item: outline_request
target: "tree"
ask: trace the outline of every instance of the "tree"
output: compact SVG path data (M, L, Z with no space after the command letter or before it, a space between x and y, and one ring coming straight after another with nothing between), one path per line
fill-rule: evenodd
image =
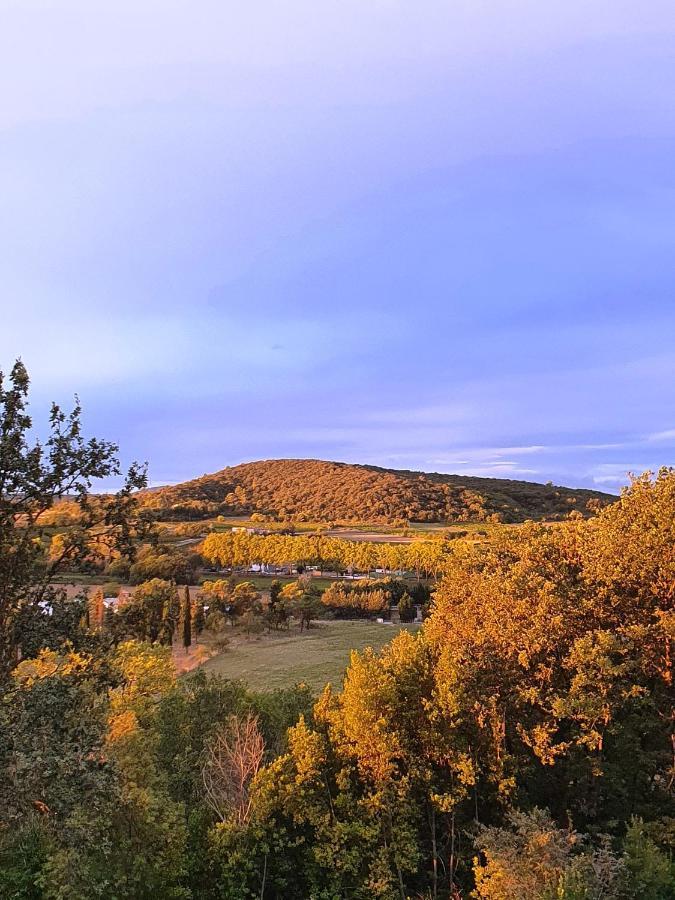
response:
M48 435L44 443L28 443L33 422L28 413L29 376L22 362L17 360L7 380L0 372L0 677L6 675L16 662L21 648L21 636L16 627L20 610L27 610L36 616L43 616L58 592L53 585L54 576L67 565L71 566L97 555L119 554L133 557L135 541L148 529L148 517L138 512L134 492L146 484L145 468L136 464L132 465L119 492L107 496L91 494L91 487L94 480L121 474L116 445L96 438L84 439L81 429L81 409L77 400L73 411L66 415L56 403L51 406ZM60 532L59 551L50 558L48 554L45 516L66 498L79 509L75 518L70 517Z
M415 612L411 596L406 592L399 601L398 608L401 622L408 623L413 621Z
M42 650L35 659L23 660L3 686L0 708L0 896L12 897L85 898L111 896L126 900L154 897L186 897L181 887L185 864L185 828L180 808L166 793L164 775L157 769L152 724L157 704L174 686L175 676L168 648L130 643L122 645L107 658L68 651ZM30 867L25 864L26 852L31 854Z
M204 762L202 768L202 778L206 801L221 822L231 820L241 826L248 822L252 806L250 786L262 764L265 748L263 738L258 726L258 718L250 712L246 717L230 716L226 724L217 728L206 746Z
M188 585L194 582L196 569L199 563L199 555L159 545L145 547L139 552L136 560L130 568L129 577L132 584L138 584L153 578L160 578L173 581L177 584Z
M186 584L184 591L184 598L182 614L182 636L185 653L187 654L192 643L192 608L189 588Z
M316 592L313 590L304 591L301 596L295 604L295 613L299 618L301 631L305 628L310 629L312 620L318 618L321 610L321 604Z
M252 616L261 614L260 594L252 582L242 582L237 584L232 593L231 603L232 603L234 617L241 618L247 615Z
M643 900L667 900L675 895L675 862L672 858L672 853L663 852L649 836L648 829L641 819L633 818L624 839L624 861L628 874L628 881L634 897Z
M231 606L232 586L228 580L223 579L219 579L214 581L205 581L202 585L200 593L200 598L202 605L210 614L217 610L222 613L225 613L227 608Z
M558 896L556 889L563 879L566 871L570 865L572 853L579 839L575 832L557 828L547 812L535 808L530 814L514 811L508 817L508 828L490 827L481 829L477 842L481 852L482 862L476 861L475 867L477 888L474 895L478 900L510 900L517 897L521 900L541 900Z
M280 599L289 603L293 615L299 619L301 631L310 627L312 619L317 618L321 609L321 603L316 590L311 583L311 576L306 576L286 585L280 593Z
M286 602L283 598L279 598L274 604L270 604L266 612L266 617L268 631L273 628L277 630L280 628L287 627L288 621L288 612Z
M274 608L279 598L279 596L282 590L282 583L276 579L271 582L270 589L270 595L269 604L271 608Z
M145 641L171 644L179 620L180 604L175 585L161 579L152 579L136 588L129 599L118 611L118 627L121 633Z
M90 627L94 629L100 629L103 625L105 610L103 590L98 588L90 599L88 607Z
M204 629L205 625L205 616L203 603L199 600L195 603L195 610L193 620L193 624L196 638L198 638Z

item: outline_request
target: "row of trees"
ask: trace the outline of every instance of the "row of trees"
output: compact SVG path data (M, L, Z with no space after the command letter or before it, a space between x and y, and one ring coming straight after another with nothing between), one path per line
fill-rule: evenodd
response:
M83 623L113 645L129 639L172 646L179 638L186 652L206 627L217 640L223 638L227 626L242 625L247 632L288 628L294 618L302 631L325 610L319 600L319 594L310 577L305 576L285 585L278 581L271 581L269 602L264 606L261 594L251 582L237 582L232 578L205 582L193 599L188 586L180 589L172 582L155 578L141 584L129 595L122 591L115 602L105 606L103 592L100 588L75 608L83 609Z
M313 585L311 577L303 576L296 581L284 585L276 579L270 583L269 603L264 607L261 600L261 595L251 582L236 583L234 579L222 579L204 582L200 591L199 604L208 609L206 624L212 631L220 631L219 623L215 616L228 621L233 625L238 622L243 624L247 630L255 630L288 628L291 616L297 620L302 630L310 627L312 620L318 618L321 611L319 593Z
M97 590L87 601L87 626L96 631L104 631L110 641L117 643L123 640L132 639L171 646L179 632L186 651L192 645L193 633L196 637L204 628L204 617L202 604L192 602L188 585L182 590L182 598L176 586L171 582L155 578L141 584L128 596L121 593L115 605L104 606L103 590Z
M328 571L369 573L378 569L387 572L413 572L418 576L436 577L445 569L452 554L452 544L441 540L418 540L408 543L396 543L353 541L317 535L260 535L229 531L212 533L207 536L201 548L202 555L210 563L226 568L258 564L270 566L302 566L315 565Z
M78 556L64 555L64 548L71 539L72 526L60 525L61 529L51 536L46 563L60 561L59 566L62 570L86 574L104 574L113 579L137 585L154 578L159 578L181 584L191 584L195 582L197 571L202 562L199 554L161 541L156 531L148 523L146 536L150 538L151 542L136 545L132 559L114 547L112 540L103 540L96 533L88 535L86 551Z

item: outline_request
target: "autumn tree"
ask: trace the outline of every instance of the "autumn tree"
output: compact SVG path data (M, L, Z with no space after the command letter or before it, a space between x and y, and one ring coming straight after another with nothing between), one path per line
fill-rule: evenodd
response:
M97 589L90 598L88 606L90 628L100 629L103 625L105 610L104 601L104 597L102 589Z
M257 613L261 612L260 599L261 601L260 593L252 582L241 582L234 587L231 600L234 608L234 615L240 617L250 612Z
M231 606L231 599L233 587L229 580L223 579L219 579L212 581L206 581L202 584L199 596L203 607L208 609L209 614L217 611L221 613L225 613L226 609Z

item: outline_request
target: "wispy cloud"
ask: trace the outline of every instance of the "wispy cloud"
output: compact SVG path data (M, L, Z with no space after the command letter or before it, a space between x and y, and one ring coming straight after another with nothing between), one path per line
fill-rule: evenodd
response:
M624 463L602 463L594 466L591 472L591 476L593 483L600 485L616 487L624 486L630 484L630 475L643 472L650 467L642 463Z
M675 429L669 429L661 431L655 432L647 436L647 440L651 442L671 442L675 441Z

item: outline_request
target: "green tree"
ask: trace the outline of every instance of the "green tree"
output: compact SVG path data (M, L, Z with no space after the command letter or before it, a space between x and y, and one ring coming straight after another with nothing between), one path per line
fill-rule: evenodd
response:
M650 836L644 822L640 819L633 817L624 840L624 859L632 896L641 900L667 900L675 896L675 863L672 858L672 846L670 855L662 851Z
M276 579L271 582L270 587L270 596L269 603L271 608L274 608L278 600L282 590L282 582Z
M122 634L145 641L171 644L179 620L180 604L175 585L162 579L152 579L136 587L127 602L121 606L117 614L118 620L118 630Z
M192 643L192 607L189 588L186 584L184 591L184 597L182 613L182 638L186 655Z
M22 643L22 636L17 629L17 622L22 612L22 627L26 627L26 615L44 616L58 592L53 583L55 575L66 566L76 566L87 559L112 553L133 556L137 539L148 530L147 519L138 512L134 492L146 484L145 468L134 464L128 471L123 488L114 495L91 494L94 480L120 474L116 445L96 438L84 439L81 429L81 409L78 402L68 415L55 404L51 407L48 436L44 442L29 443L33 422L28 412L29 376L22 362L17 361L7 379L0 372L0 677L7 674L16 662ZM77 506L78 514L60 529L58 554L48 557L46 515L66 497Z
M313 588L308 590L304 590L296 601L293 608L295 614L299 620L301 630L310 628L312 620L319 618L322 609L320 599L317 593Z
M205 616L203 603L198 599L195 605L195 610L193 619L193 623L196 639L201 634L205 627Z
M411 596L406 592L399 601L398 608L401 622L408 623L413 621L415 614L415 612Z
M175 678L168 649L132 643L120 646L109 658L43 649L37 658L23 661L5 684L0 709L0 861L0 896L63 900L110 896L131 900L161 896L183 898L185 831L180 808L167 796L163 776L156 764L156 744L151 727L158 701L173 687ZM28 866L27 851L35 854Z

